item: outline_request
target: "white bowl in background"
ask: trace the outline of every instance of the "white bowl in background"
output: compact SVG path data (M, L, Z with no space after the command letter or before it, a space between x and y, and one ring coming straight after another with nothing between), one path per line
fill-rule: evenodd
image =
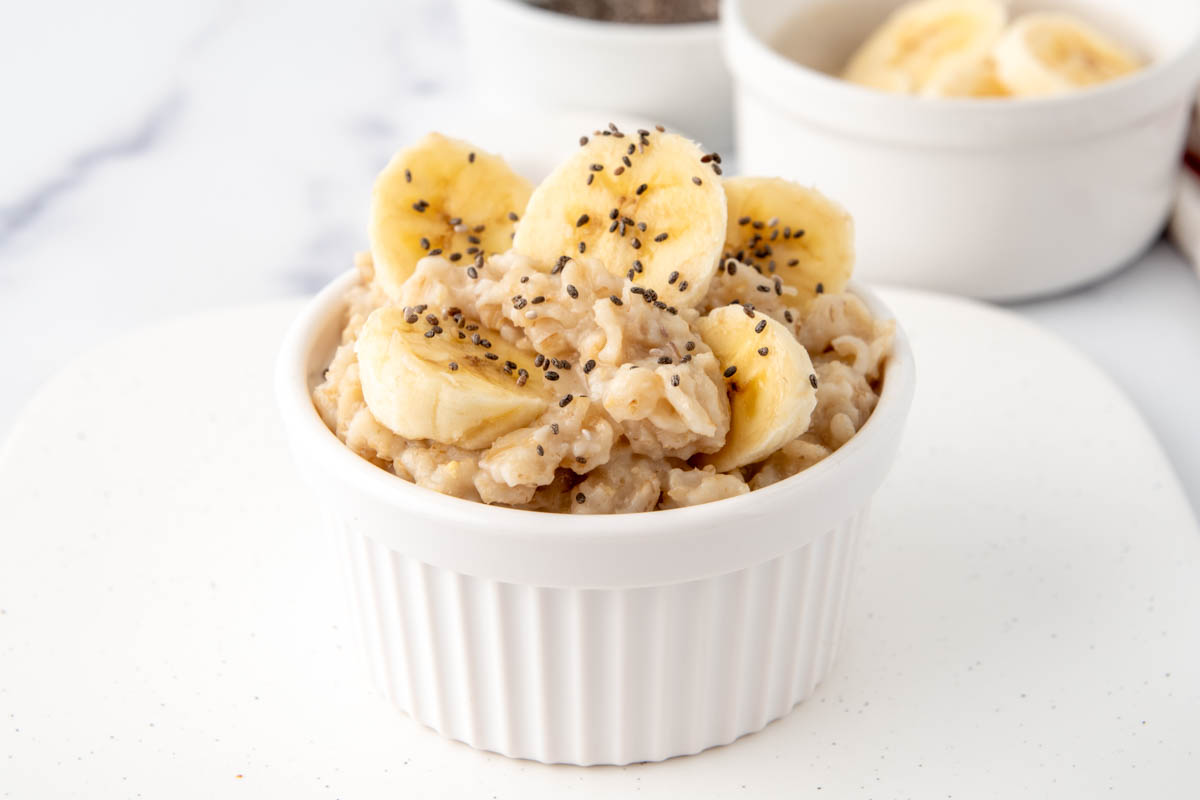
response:
M457 0L457 9L476 101L492 111L542 112L603 110L645 117L699 140L709 149L726 149L732 142L730 79L721 55L719 23L641 24L594 21L539 8L521 0Z
M902 330L887 364L879 403L864 427L836 453L794 477L744 495L693 507L644 513L588 516L533 512L484 505L419 488L353 453L324 425L310 395L336 347L345 321L345 292L359 279L352 270L326 287L304 310L285 338L277 363L276 390L290 445L346 561L357 621L374 681L392 702L421 723L478 748L549 763L624 764L694 753L758 730L806 698L827 673L836 650L865 509L893 462L910 405L914 379L912 354ZM872 293L852 285L877 317L891 314Z
M995 300L1021 299L1055 292L1090 281L1129 261L1159 235L1175 194L1186 127L1200 77L1200 3L1195 0L1019 0L1011 4L1014 15L1033 8L1068 9L1143 51L1152 63L1129 77L1078 92L1038 99L932 99L890 94L854 85L833 76L854 49L902 0L831 3L827 0L724 0L721 10L726 56L734 76L738 164L744 174L778 174L815 185L844 204L857 221L858 274L869 280L913 285ZM776 38L788 27L795 35L787 49L800 63L773 49ZM809 15L805 26L788 26L798 15Z

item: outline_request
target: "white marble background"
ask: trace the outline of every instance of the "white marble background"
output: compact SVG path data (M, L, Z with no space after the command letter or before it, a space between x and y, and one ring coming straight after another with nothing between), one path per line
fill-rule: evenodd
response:
M315 2L194 2L15 0L0 6L0 222L0 438L39 385L73 355L99 340L156 320L217 306L311 292L349 265L352 252L365 244L364 222L371 180L393 149L445 121L488 120L471 101L452 10L447 0ZM1110 280L1062 297L1012 307L1075 342L1125 388L1159 435L1197 509L1200 499L1200 282L1171 247L1163 244Z

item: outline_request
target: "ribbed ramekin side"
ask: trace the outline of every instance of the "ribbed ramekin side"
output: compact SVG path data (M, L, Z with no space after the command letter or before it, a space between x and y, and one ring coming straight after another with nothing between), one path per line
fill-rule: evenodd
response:
M838 550L837 575L835 579L837 590L836 596L831 598L831 615L824 661L817 669L821 680L830 672L838 652L844 625L845 613L856 569L862 536L870 510L868 506L850 520L842 536L838 537Z
M343 546L356 617L373 679L395 705L447 737L502 754L548 762L621 764L694 753L760 729L809 695L830 667L836 647L862 516L856 515L805 546L752 567L685 583L630 589L585 589L524 586L464 575L420 562L393 550L336 519L329 520Z

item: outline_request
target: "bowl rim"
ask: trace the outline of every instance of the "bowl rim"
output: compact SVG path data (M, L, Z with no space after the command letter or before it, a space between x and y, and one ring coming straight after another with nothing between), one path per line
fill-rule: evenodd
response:
M887 92L858 85L787 58L751 29L745 18L745 5L756 0L720 0L725 61L741 87L807 99L802 112L822 119L835 128L854 130L869 138L913 139L927 143L965 144L1025 132L1044 138L1076 138L1089 132L1117 128L1154 113L1200 82L1200 17L1191 34L1191 38L1174 52L1154 60L1133 74L1090 87L1051 96L1019 98L932 98ZM776 80L761 81L763 70ZM753 72L759 72L760 80L750 84Z
M276 393L290 437L301 437L309 448L307 457L323 459L358 489L382 503L400 510L417 506L447 522L474 526L491 521L506 531L520 530L523 536L552 536L556 542L599 538L612 542L641 539L651 532L669 528L682 531L723 521L737 527L773 501L805 489L819 497L834 493L848 471L871 465L870 456L886 448L888 438L898 439L911 404L915 380L914 361L908 338L897 320L892 354L886 363L879 400L867 422L848 442L817 464L772 485L729 498L681 508L610 514L567 514L509 508L451 496L414 484L369 462L346 446L326 425L312 402L310 376L314 374L313 349L336 316L339 332L344 324L346 290L359 281L358 271L352 268L333 280L305 305L285 336L276 365ZM892 311L872 292L852 280L847 289L860 298L877 318L896 320ZM857 509L847 508L845 517ZM881 470L885 475L890 463Z
M623 36L638 39L653 39L667 37L678 39L712 39L719 36L719 19L679 23L645 23L595 20L538 7L524 0L458 0L461 13L468 13L472 5L487 4L502 10L517 19L536 25L552 26L585 36L606 37Z

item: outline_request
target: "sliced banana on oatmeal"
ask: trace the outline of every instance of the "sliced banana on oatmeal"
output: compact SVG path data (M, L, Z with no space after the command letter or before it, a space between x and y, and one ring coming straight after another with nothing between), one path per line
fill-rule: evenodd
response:
M802 301L824 292L839 292L844 288L853 270L855 257L853 220L843 208L816 190L779 178L740 177L726 180L724 185L728 208L724 256L754 267L764 275L777 276L786 284L796 288Z
M783 324L738 305L717 308L696 322L698 331L720 361L731 403L731 425L722 450L701 459L704 464L711 464L720 473L764 459L785 443L803 434L808 428L817 401L815 371L808 354Z
M412 440L426 439L470 449L487 448L500 436L528 424L546 410L554 395L551 386L558 374L535 367L533 357L502 340L498 335L468 323L461 330L452 320L442 320L422 306L400 308L385 305L369 315L354 347L359 364L363 396L373 417L395 433Z
M999 78L1016 94L1023 96L1049 95L1089 86L1117 78L1135 71L1142 66L1138 57L1113 40L1084 24L1072 15L1051 12L1025 14L1011 26L996 46L995 55Z
M512 170L501 158L481 150L466 142L432 133L395 155L375 181L370 212L369 236L376 277L381 287L393 299L421 257L440 254L467 267L481 254L504 252L511 247L513 232L532 191L530 183Z
M856 51L843 73L845 80L885 91L914 94L922 92L931 79L955 63L970 63L985 58L1003 31L1007 18L1006 6L997 0L922 0L899 8Z
M726 218L726 200L720 186L718 157L704 154L696 144L678 135L640 130L629 134L613 130L593 137L539 185L531 197L513 244L516 251L551 267L563 256L587 255L599 259L612 274L629 277L633 282L655 290L663 301L680 308L695 305L705 294L720 257Z

